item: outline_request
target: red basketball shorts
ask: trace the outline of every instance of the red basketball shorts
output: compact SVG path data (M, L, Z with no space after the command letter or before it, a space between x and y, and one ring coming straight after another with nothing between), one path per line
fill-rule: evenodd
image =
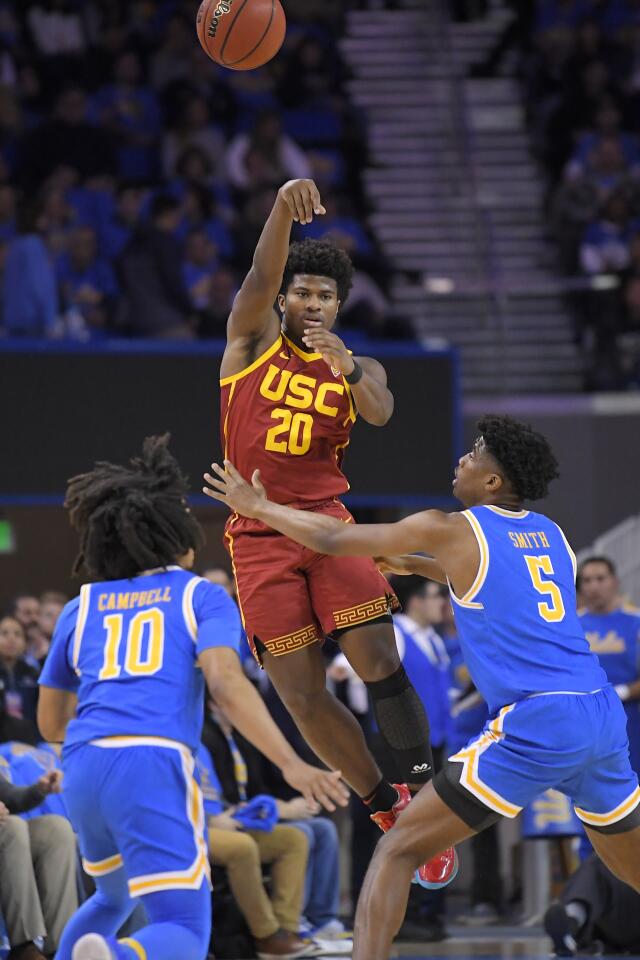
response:
M358 626L387 614L399 605L387 580L380 572L371 558L323 555L315 552L254 520L235 515L229 520L225 533L225 544L231 556L243 622L254 656L260 660L256 639L274 656L286 655L320 640L336 631ZM353 518L344 505L336 499L308 507L314 511L352 523Z

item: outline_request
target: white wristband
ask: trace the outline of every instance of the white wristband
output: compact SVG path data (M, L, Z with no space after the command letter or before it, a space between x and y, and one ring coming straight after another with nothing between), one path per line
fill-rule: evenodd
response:
M628 701L630 694L630 686L626 684L619 684L615 685L614 689L616 693L619 697L622 702Z

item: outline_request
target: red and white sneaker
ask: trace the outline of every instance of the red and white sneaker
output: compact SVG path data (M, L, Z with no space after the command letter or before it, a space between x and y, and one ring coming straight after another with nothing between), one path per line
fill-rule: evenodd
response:
M459 863L455 848L449 847L443 852L437 855L416 870L412 882L431 890L441 889L451 883L458 873ZM389 811L381 811L370 815L372 819L385 834L395 825L398 816L411 802L412 796L407 784L392 784L398 795L398 799Z

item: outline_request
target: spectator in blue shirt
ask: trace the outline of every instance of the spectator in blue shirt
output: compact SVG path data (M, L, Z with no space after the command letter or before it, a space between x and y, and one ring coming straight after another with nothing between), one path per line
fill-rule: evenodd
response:
M121 177L142 180L154 178L158 172L158 143L161 131L161 114L158 101L153 90L142 85L142 68L137 54L127 50L117 59L114 70L114 82L97 93L94 104L97 117L118 140L117 154L118 170Z
M101 255L108 260L114 260L118 258L133 235L140 222L145 196L145 191L136 181L122 181L118 186L112 212L99 224L99 245Z
M117 286L114 272L109 262L99 257L96 232L90 227L78 227L71 236L67 253L63 254L57 264L57 276L60 289L63 309L67 318L71 312L77 320L82 320L82 330L71 329L72 335L87 337L102 335L106 331L114 299L117 293Z
M44 209L43 197L39 197L27 204L20 214L19 234L10 242L5 262L3 298L4 302L4 327L10 336L50 336L54 333L58 314L58 299L54 267L44 237L48 224Z
M185 288L194 310L198 312L206 312L211 302L211 296L212 278L218 266L215 246L208 237L205 230L201 228L192 230L187 237L182 269Z

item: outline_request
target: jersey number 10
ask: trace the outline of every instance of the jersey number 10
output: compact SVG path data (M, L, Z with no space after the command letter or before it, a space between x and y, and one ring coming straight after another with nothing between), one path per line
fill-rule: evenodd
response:
M565 609L561 593L556 583L552 581L543 579L542 575L550 576L555 573L549 555L542 556L524 556L533 585L537 592L547 597L550 602L538 602L539 615L546 621L552 623L563 621L565 615Z
M162 668L164 649L164 614L159 608L152 608L137 612L129 622L125 646L124 671L130 676L151 676ZM121 674L123 668L119 661L119 657L123 634L123 614L105 615L103 622L107 635L104 650L104 661L98 676L99 680L117 679Z

